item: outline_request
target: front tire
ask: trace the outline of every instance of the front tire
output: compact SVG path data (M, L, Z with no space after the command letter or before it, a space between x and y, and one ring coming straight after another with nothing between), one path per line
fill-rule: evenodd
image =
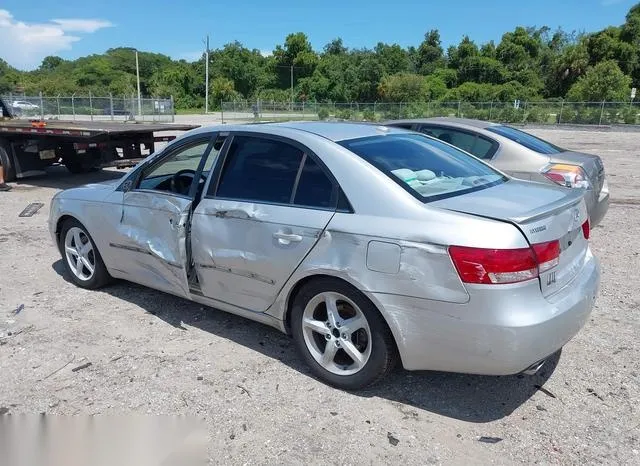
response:
M315 375L324 382L341 389L356 390L372 384L384 378L393 368L397 360L397 352L392 335L386 323L372 302L360 292L343 281L330 278L322 278L310 282L303 286L294 299L291 317L291 327L294 340L301 354Z
M68 219L63 224L60 231L59 240L59 248L67 274L77 286L88 289L97 289L107 284L111 279L98 250L93 240L83 225L75 219Z

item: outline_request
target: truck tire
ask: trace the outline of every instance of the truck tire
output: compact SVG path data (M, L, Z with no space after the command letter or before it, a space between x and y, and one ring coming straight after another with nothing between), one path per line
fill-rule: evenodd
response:
M15 181L16 177L15 165L14 162L9 146L7 144L0 140L0 164L3 168L4 172L4 177L6 182L10 182Z
M64 164L71 173L78 174L86 173L99 170L99 154L93 154L92 152L88 152L82 155L63 155L62 160Z
M91 171L95 171L99 169L91 164L88 164L83 161L75 160L64 160L64 164L69 171L74 174L78 174L87 173Z

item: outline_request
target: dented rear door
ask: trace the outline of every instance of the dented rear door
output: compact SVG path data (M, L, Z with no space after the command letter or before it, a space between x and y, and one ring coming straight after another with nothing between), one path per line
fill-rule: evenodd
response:
M201 292L207 297L257 312L264 312L274 301L287 280L315 245L337 209L338 185L319 158L306 147L291 139L256 133L234 133L225 144L223 159L217 169L219 176L212 176L205 197L194 210L191 227L191 254Z

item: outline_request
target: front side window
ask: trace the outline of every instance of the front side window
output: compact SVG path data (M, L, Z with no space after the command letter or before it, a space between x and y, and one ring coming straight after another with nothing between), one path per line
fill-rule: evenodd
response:
M537 137L525 132L509 126L501 125L488 127L487 130L505 137L520 144L525 147L538 153L548 155L556 154L564 151L565 150Z
M209 144L209 139L198 142L196 142L182 149L178 149L161 162L147 170L143 173L139 183L139 188L172 192L187 195L196 174L197 170Z
M289 144L279 141L257 137L247 136L235 136L231 142L221 174L216 196L223 198L251 201L285 204L290 204L304 153L299 149Z
M424 202L440 199L491 187L506 181L505 177L490 167L456 148L418 134L397 134L391 134L343 141L339 143L383 172L413 195Z

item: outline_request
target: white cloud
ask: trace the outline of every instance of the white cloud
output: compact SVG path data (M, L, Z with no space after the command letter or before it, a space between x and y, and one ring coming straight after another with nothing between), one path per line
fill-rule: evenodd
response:
M273 54L272 50L260 50L260 54L264 57L269 57L273 55Z
M51 22L58 24L63 31L70 31L77 32L92 33L100 29L115 26L110 21L93 19L53 19Z
M39 66L45 56L57 54L61 51L71 49L73 43L82 39L76 35L68 34L70 32L89 33L112 25L109 21L73 19L55 20L45 23L27 23L16 20L9 11L0 8L0 56L11 65L19 69L33 69Z

